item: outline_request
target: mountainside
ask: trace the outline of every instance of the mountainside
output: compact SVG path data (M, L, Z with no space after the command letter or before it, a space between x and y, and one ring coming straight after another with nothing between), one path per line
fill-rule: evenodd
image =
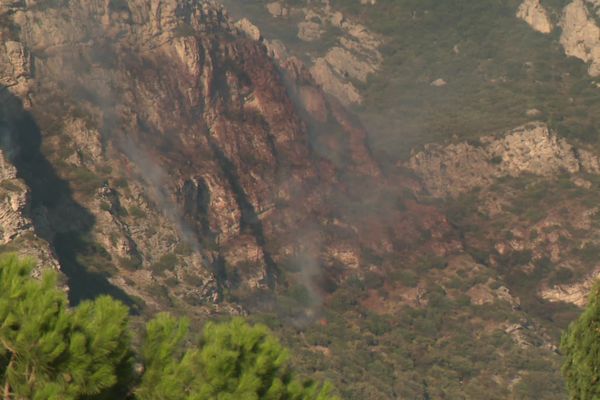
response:
M174 283L172 290L191 303L217 300L225 286L235 283L253 289L265 288L276 281L276 262L292 244L281 233L312 222L304 217L324 208L323 202L338 182L334 164L316 155L309 145L309 129L286 91L284 80L262 46L241 34L218 5L194 2L107 2L7 5L3 70L6 137L5 152L16 168L17 174L29 187L30 205L18 205L38 236L52 244L66 274L77 274L82 253L100 268L115 264L121 272L114 275L120 287L135 290L169 279ZM343 143L332 136L332 146L342 146L344 167L367 177L378 172L363 143L360 129L353 128ZM329 107L316 88L299 87L313 101L320 102L319 113L343 133L344 112ZM6 242L22 236L27 230L12 222ZM267 249L275 237L280 241L274 250ZM71 287L74 295L85 288ZM187 274L194 282L186 286Z
M303 372L334 381L344 399L564 399L557 346L560 333L577 314L598 271L600 171L598 89L596 82L596 4L591 1L462 1L452 2L399 0L345 1L238 1L160 0L0 0L0 124L0 249L30 255L63 273L72 303L106 292L128 303L143 319L161 309L192 316L197 324L212 315L245 314L270 326L294 352Z

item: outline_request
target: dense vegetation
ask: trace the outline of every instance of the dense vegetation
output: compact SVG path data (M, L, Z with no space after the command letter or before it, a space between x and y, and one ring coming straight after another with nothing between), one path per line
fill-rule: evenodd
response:
M532 118L546 120L563 135L595 144L599 127L597 88L593 79L589 78L586 65L579 60L566 57L558 40L559 29L550 35L539 34L514 16L521 0L448 1L422 0L381 0L373 7L360 7L358 2L351 0L334 0L335 4L386 38L382 50L385 61L381 73L373 75L364 89L366 96L365 104L358 110L371 129L373 146L393 159L407 156L411 148L424 143L447 139L455 135L461 138L468 138L512 127L531 119L525 111L535 108L542 113ZM566 0L542 1L549 10L554 21L558 20ZM429 85L439 77L448 82L443 88Z
M572 323L567 331L563 336L561 343L561 348L565 354L565 362L563 366L563 371L571 398L577 400L596 399L600 397L600 283L597 283L591 292L589 298L589 303L586 309L579 319Z
M307 399L318 400L335 399L329 387L298 378L289 365L287 352L263 325L250 326L239 318L222 324L207 323L200 338L190 334L187 321L161 313L147 323L139 353L132 345L133 332L129 329L128 310L123 304L107 296L83 302L74 308L69 308L66 295L57 285L57 273L45 272L39 280L31 278L35 265L11 255L0 257L0 396L3 400L16 399L55 400L97 399L182 400L287 399L294 400Z

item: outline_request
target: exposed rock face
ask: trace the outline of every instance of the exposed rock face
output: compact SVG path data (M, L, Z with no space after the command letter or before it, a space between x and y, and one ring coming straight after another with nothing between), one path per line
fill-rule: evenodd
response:
M477 187L489 186L495 179L505 176L515 177L526 173L544 176L551 176L566 171L573 174L582 171L596 174L600 172L600 164L598 158L585 150L575 148L564 139L560 139L548 129L547 125L540 123L533 123L515 129L500 137L482 137L479 144L462 143L446 145L428 145L424 150L413 155L408 164L424 181L429 191L435 196L442 197L447 195L456 196Z
M522 4L519 7L516 16L526 22L536 31L546 34L551 33L554 27L552 22L546 9L541 5L539 0L524 0Z
M470 288L466 293L470 298L472 303L478 305L486 304L490 304L495 302L499 300L508 302L512 307L518 307L519 303L519 298L514 298L510 295L509 291L506 287L502 286L496 289L492 289L488 286L483 284L479 284Z
M348 76L362 82L366 82L368 76L376 71L375 67L371 63L357 60L355 60L353 54L348 49L339 47L334 47L325 55L325 61L339 74L343 76ZM348 43L348 47L350 47L351 43Z
M278 1L274 1L274 2L269 3L266 5L267 9L272 16L275 17L284 17L288 16L289 12L288 8L282 5L282 3Z
M17 169L8 160L4 152L0 150L0 243L4 250L14 251L23 256L31 257L39 263L38 268L34 273L39 274L43 268L59 269L59 265L47 243L36 235L33 224L29 216L31 209L29 189L25 183L17 177Z
M21 43L11 40L7 40L3 42L4 50L0 52L2 55L2 59L0 59L0 85L4 86L17 95L23 97L28 93L31 75L31 58L28 50L25 49Z
M540 296L546 300L556 302L564 302L574 304L580 307L584 307L587 303L589 294L594 284L596 283L600 273L597 271L586 280L574 284L564 285L559 285L549 288L544 289L540 291Z
M516 178L525 175L537 175L548 182L562 179L565 187L575 187L590 191L595 185L581 173L598 175L600 171L599 158L591 152L577 148L549 131L547 125L540 123L532 123L512 130L503 135L481 137L477 143L458 143L446 145L428 145L423 151L413 154L408 164L422 179L429 192L437 197L456 197L477 188L481 190L471 193L476 199L475 213L482 215L470 221L478 226L490 225L467 240L467 245L473 246L489 239L494 243L488 260L491 265L501 266L514 254L528 254L524 259L512 267L529 274L537 268L538 263L550 263L568 275L573 271L585 272L589 278L567 284L551 284L546 281L539 282L537 291L542 299L554 302L561 301L581 306L585 305L589 291L598 276L598 266L575 256L583 249L596 247L598 207L593 203L583 202L577 197L558 200L554 203L544 205L542 211L536 215L529 214L516 199L529 190L543 190L543 185L527 183L522 187L506 191L510 187L498 186L499 178L506 177ZM496 294L486 285L476 285L467 292L473 303L493 302ZM505 226L506 232L501 233L490 226L496 225ZM530 213L537 205L526 203ZM511 335L522 330L509 327Z
M589 64L589 74L592 76L600 76L600 30L593 16L588 8L591 1L586 2L583 0L575 0L564 8L562 17L560 23L562 30L560 41L567 55L578 58Z
M323 32L321 28L321 25L315 22L311 21L303 21L298 24L298 36L301 40L309 42L318 40L322 37Z
M380 41L362 25L346 20L339 13L332 13L325 16L322 20L327 22L346 33L346 35L340 38L340 46L335 46L328 50L324 57L316 59L311 71L317 83L327 92L335 96L344 104L348 105L362 102L362 97L352 81L366 82L369 75L374 73L380 68L383 58L379 51Z
M2 204L0 208L0 225L2 229L0 241L3 245L13 240L18 236L33 231L32 223L25 215L29 206L29 196L28 189L24 183L17 178L17 171L15 167L8 162L2 153L0 153L0 185L2 192Z
M236 26L245 33L252 39L256 41L260 40L261 36L260 30L246 18L243 18L236 23Z
M431 86L440 87L446 86L447 84L447 83L444 79L440 78L437 79L431 82Z
M328 63L323 59L321 58L316 60L311 70L312 75L314 76L316 81L325 91L339 99L345 104L356 104L362 102L362 97L360 93L352 83L341 80Z
M304 8L293 7L282 1L267 3L268 12L274 17L287 17L293 15L301 15L304 19L298 23L298 36L301 40L309 42L318 42L326 33L331 34L332 30L339 32L336 45L332 46L321 52L312 54L314 61L309 67L315 82L327 93L334 96L345 105L359 104L363 101L359 90L355 86L356 82L366 82L368 76L378 71L383 61L383 57L379 51L381 40L364 26L348 19L340 12L334 10L329 2L321 4L312 4L308 2ZM375 1L361 3L375 5Z
M367 147L365 129L335 100L327 97L308 70L299 60L282 58L286 49L276 43L264 41L259 30L248 20L232 23L223 8L211 2L156 0L120 2L89 2L81 0L59 9L14 3L6 16L16 28L0 50L0 77L9 103L21 111L8 115L6 138L28 149L5 174L15 191L6 195L1 218L10 229L5 229L1 240L16 245L22 232L33 232L46 249L56 248L59 262L69 264L68 272L81 268L72 251L85 255L92 268L111 268L111 283L161 309L175 301L195 307L214 307L226 289L263 290L278 281L278 264L309 246L324 266L334 265L330 279L337 280L362 271L362 248L381 255L393 252L393 241L406 241L404 248L414 248L418 231L428 229L441 239L434 245L436 255L459 250L442 215L432 208L414 206L411 210L392 210L383 217L378 209L347 219L342 227L331 222L344 217L339 209L350 195L362 197L338 178L340 169L356 180L366 179L375 193L389 187L412 187L414 180L390 186L383 178ZM333 75L346 74L352 79L363 80L375 70L369 63L353 63L352 54L366 47L377 60L376 40L357 25L332 17L349 35L322 60ZM335 230L344 230L344 242L337 240ZM366 236L356 227L370 223ZM279 67L269 56L280 56ZM312 144L308 127L316 131ZM72 238L82 238L73 249ZM326 131L317 127L326 123Z
M598 8L600 4L597 0L574 0L564 7L558 26L562 29L560 41L567 56L575 57L589 64L588 73L593 77L600 76L600 28L596 19L599 14ZM517 12L517 17L524 20L535 30L547 34L555 28L546 9L541 4L539 0L524 0Z

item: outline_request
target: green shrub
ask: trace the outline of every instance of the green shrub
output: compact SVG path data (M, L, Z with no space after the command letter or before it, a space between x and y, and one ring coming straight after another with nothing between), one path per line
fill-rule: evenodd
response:
M128 270L133 271L140 269L142 266L142 259L139 255L135 255L130 257L125 257L119 258L119 266L124 269Z
M146 212L137 206L134 205L134 206L129 207L128 211L128 215L132 216L135 219L141 219L146 217Z
M150 266L150 270L155 273L159 275L163 275L165 271L170 271L174 270L178 263L178 259L176 255L172 253L164 255L160 257L158 261L157 261Z
M402 268L392 272L390 275L392 280L400 282L402 285L413 288L418 285L419 279L417 275L414 271Z

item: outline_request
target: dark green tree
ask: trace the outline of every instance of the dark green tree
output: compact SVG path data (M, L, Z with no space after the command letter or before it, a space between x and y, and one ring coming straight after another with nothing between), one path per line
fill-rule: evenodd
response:
M138 358L144 369L134 376L133 355L128 324L128 310L123 304L106 296L84 302L73 308L69 308L66 293L57 286L57 273L48 271L36 280L31 277L34 264L9 254L0 258L0 400L122 400L135 398L145 400L333 400L329 386L297 379L288 362L288 354L264 325L251 326L239 318L223 324L207 323L200 338L191 337L187 320L160 314L146 325L145 337Z
M564 354L565 358L562 370L571 399L582 400L600 399L600 283L596 283L589 296L589 303L582 315L568 327L561 340L561 349Z
M322 386L310 381L302 381L295 377L288 363L288 354L275 337L262 325L251 326L238 317L230 322L220 324L208 323L205 327L198 346L184 347L185 340L189 340L188 323L184 320L179 320L165 314L161 314L147 325L146 337L142 352L145 369L141 384L135 393L140 400L260 400L326 400L335 399L327 385Z
M108 297L101 297L92 302L85 302L73 309L69 309L66 293L57 287L57 273L45 272L40 279L32 279L33 262L20 260L13 255L0 257L0 380L0 399L62 400L81 399L93 396L97 399L107 398L122 395L128 383L131 355L127 325L128 311L124 305Z

